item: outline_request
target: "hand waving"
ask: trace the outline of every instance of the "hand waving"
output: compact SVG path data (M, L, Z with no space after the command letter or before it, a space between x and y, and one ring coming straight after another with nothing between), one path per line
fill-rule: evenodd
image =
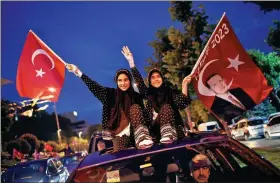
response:
M182 86L186 86L187 85L191 82L192 78L192 75L189 75L185 77L182 82Z
M130 67L134 67L135 66L134 61L133 54L132 54L127 46L123 46L121 53L122 51L122 53L129 63Z
M79 68L78 70L78 67L76 65L72 64L66 64L66 69L67 67L68 71L74 73L76 76L81 77L82 76L82 72L81 72Z

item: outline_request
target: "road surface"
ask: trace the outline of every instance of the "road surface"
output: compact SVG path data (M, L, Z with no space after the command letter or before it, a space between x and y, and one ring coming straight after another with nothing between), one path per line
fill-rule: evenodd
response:
M280 138L274 138L270 140L267 140L264 138L261 139L252 139L248 141L246 141L240 140L240 142L246 145L251 148L268 148L279 149L280 152Z

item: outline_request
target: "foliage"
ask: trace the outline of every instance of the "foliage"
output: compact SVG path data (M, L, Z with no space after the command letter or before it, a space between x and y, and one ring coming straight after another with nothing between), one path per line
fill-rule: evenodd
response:
M7 152L11 155L13 155L13 149L16 149L17 151L21 151L21 145L20 141L16 140L13 140L7 143Z
M60 148L59 147L58 143L54 141L47 141L46 143L53 147L53 151L57 152Z
M201 101L196 99L192 101L189 107L191 115L192 121L195 122L196 125L198 125L198 122L207 122L208 120L208 111L206 107L201 103Z
M87 130L86 137L88 139L90 139L93 133L97 131L101 131L102 129L102 128L101 124L96 124L89 126Z
M26 133L30 133L36 135L39 139L44 140L57 140L57 130L55 114L54 113L50 114L45 111L41 111L37 112L34 116L30 117L22 116L18 116L18 120L16 122L14 117L9 118L8 112L10 101L5 100L1 100L1 124L2 128L1 132L2 138L2 146L6 142L8 142ZM59 115L58 117L59 119L60 127L62 130L62 135L65 139L66 142L68 138L74 135L74 134L70 125L71 121L67 118L63 117Z
M264 11L264 13L270 12L274 10L280 10L280 3L277 1L244 1L244 3L253 3L259 6L261 11Z
M247 112L246 114L247 118L256 117L256 116L261 117L268 117L270 113L271 114L276 112L276 111L275 107L268 101L270 100L266 100L260 104L256 106L252 109L248 111Z
M20 152L22 152L24 154L28 154L31 150L31 146L28 142L27 140L23 139L18 139L18 141L19 141L21 145L21 149Z
M180 30L174 27L170 27L169 29L159 29L156 34L157 39L148 44L153 47L154 51L153 57L150 57L147 61L150 65L144 69L147 71L154 67L160 68L169 83L169 85L175 88L181 89L181 83L184 77L188 75L191 71L197 60L203 48L211 34L214 26L207 24L207 17L204 10L203 6L201 4L196 10L192 6L192 2L188 1L172 1L169 10L172 19L180 22L184 30Z
M266 41L268 45L272 47L275 52L277 52L278 55L280 55L280 21L278 20L273 21L274 24L269 28L269 33L268 37Z
M73 151L89 150L88 149L89 145L89 141L86 139L76 137L72 137L70 140L70 144L69 145Z
M25 140L29 143L31 147L30 154L34 154L33 153L36 151L34 150L39 148L39 141L38 139L35 135L28 133L24 134L20 137L20 139Z
M252 59L255 63L260 69L263 73L268 82L268 84L272 86L274 89L274 90L269 97L269 100L270 98L272 104L276 109L278 112L280 109L280 102L279 98L277 99L276 95L276 91L280 89L280 56L277 56L276 52L273 52L269 53L266 55L263 53L259 51L255 50L249 50L248 52Z
M45 144L45 142L43 141L39 141L39 145L38 152L44 152Z

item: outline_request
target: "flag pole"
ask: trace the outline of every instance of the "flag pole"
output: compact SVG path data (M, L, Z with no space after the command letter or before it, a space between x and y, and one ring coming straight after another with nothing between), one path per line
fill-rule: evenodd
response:
M226 14L225 11L222 16L214 30L208 41L200 55L195 65L192 70L191 74L194 74L194 72L198 66L200 61L206 50L206 48L207 48L209 44L211 39L213 38L214 34L213 34L217 29L217 28L221 22L223 18Z
M59 57L59 59L64 65L68 64L60 57L51 49L34 33L30 28L29 32L31 32L40 42L42 44L50 50L52 54L54 54L58 59Z

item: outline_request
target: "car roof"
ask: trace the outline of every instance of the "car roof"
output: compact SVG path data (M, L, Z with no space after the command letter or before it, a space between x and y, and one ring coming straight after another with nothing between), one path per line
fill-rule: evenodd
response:
M272 119L280 117L280 113L278 114L277 114L272 117L271 117L269 121L273 120Z
M142 150L134 148L116 152L109 154L104 154L100 155L100 152L96 152L88 155L81 163L78 169L79 170L86 169L86 168L98 166L122 160L143 156L150 155L158 153L167 151L171 151L175 149L185 148L188 145L194 145L209 142L217 141L217 142L221 141L225 141L228 137L226 135L220 134L216 132L198 132L195 137L196 138L190 137L191 138L188 137L171 145L167 147L162 145L154 144L151 148Z

